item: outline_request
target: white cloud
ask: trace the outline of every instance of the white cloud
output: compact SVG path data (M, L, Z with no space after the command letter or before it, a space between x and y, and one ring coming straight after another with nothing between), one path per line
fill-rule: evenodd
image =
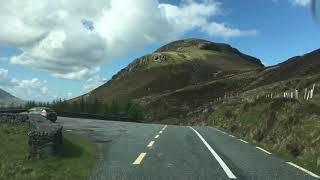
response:
M68 99L72 98L73 94L74 93L68 92L67 95L67 99Z
M10 86L12 83L8 77L8 71L9 73L8 69L0 68L0 88L2 84L2 86Z
M217 23L213 22L207 25L202 27L202 30L210 35L215 36L217 36L227 38L243 36L257 35L255 34L259 33L255 30L242 31L242 30L235 28L228 27L227 25L222 23L222 24Z
M6 69L0 68L0 79L3 79L7 77L8 73L8 69Z
M39 78L25 79L21 80L13 78L12 80L11 78L11 86L7 87L12 93L13 91L15 95L21 98L28 100L43 100L47 98L48 97L47 95L49 90L47 86L47 82L43 80L37 79Z
M9 70L0 68L0 88L1 88L18 97L27 100L47 100L47 101L52 99L51 95L49 93L49 89L47 86L47 81L45 80L41 80L37 78L27 79L22 79L10 78L8 74L9 74Z
M86 80L83 86L83 90L81 90L85 93L87 93L96 88L100 86L106 82L106 79L102 79L102 78L98 76L95 76Z
M311 2L311 0L289 0L290 3L294 5L299 6L305 7L309 5Z
M213 17L221 13L222 9L221 4L213 0L182 0L179 5L165 4L158 3L158 0L98 0L89 2L85 0L58 0L54 1L36 0L26 0L22 1L9 1L0 5L0 42L7 46L12 46L20 49L23 53L10 59L10 63L31 67L42 71L46 71L56 77L68 79L84 79L94 75L102 64L121 56L125 57L134 51L142 48L146 45L155 42L173 40L189 31L197 29L210 35L225 38L251 35L255 34L254 31L245 31L212 21Z
M49 89L47 88L49 87L41 87L40 89L42 94L46 95L47 94Z

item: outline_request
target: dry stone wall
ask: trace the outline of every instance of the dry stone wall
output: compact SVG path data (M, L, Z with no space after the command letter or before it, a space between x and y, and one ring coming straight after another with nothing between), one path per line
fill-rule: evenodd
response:
M59 124L53 123L40 115L17 114L13 113L5 113L0 115L0 123L8 123L17 125L26 123L29 124L30 130L28 134L29 138L29 151L28 158L42 158L56 155L61 152L62 148L62 138L63 140L62 131L63 127Z

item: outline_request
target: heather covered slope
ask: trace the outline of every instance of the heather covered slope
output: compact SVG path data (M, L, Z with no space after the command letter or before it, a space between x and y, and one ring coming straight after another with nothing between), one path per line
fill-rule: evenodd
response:
M301 90L311 85L302 79L314 77L318 75L320 71L319 61L320 51L317 50L310 53L292 58L277 65L270 67L264 67L260 60L240 52L236 49L227 44L215 43L204 40L196 39L189 39L185 40L181 40L170 43L160 48L153 53L137 59L113 76L110 81L85 95L69 101L78 103L81 97L86 101L92 102L96 100L103 101L110 104L114 98L126 98L131 99L143 106L145 117L145 122L164 122L174 124L186 124L201 121L206 118L205 114L214 110L213 105L215 102L221 103L221 98L228 96L239 96L244 101L266 93L282 93L287 90L290 86L294 85L296 89Z
M107 83L82 97L86 101L92 101L98 99L108 102L117 97L125 97L133 100L142 106L144 117L143 122L185 125L203 125L219 127L230 133L263 147L268 150L315 172L320 174L320 156L319 152L320 120L319 110L320 106L320 50L314 51L301 56L294 57L274 66L264 67L258 59L243 54L226 44L219 44L201 40L190 39L173 42L160 48L152 54L138 58L118 73ZM308 101L302 98L306 88L311 89L314 83L316 85L314 98ZM291 92L299 90L299 99L282 98L283 92ZM271 93L274 98L264 98ZM71 100L76 102L80 98Z
M320 49L313 51L304 55L300 56L293 57L285 61L274 66L268 68L260 74L259 73L259 78L256 83L259 85L268 84L276 82L290 79L297 78L319 74L320 70Z
M102 99L105 101L109 101L114 97L122 96L137 99L152 95L159 95L174 91L192 85L196 85L212 81L247 71L256 69L263 68L262 63L256 58L240 53L237 49L225 44L219 44L197 39L188 39L174 42L164 46L153 53L142 57L135 60L125 68L112 77L110 81L84 96L86 100L90 101L96 98Z

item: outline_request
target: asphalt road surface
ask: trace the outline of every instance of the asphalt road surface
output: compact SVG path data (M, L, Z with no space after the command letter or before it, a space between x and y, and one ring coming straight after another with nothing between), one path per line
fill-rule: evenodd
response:
M269 152L263 149L250 144L245 141L214 128L208 127L195 127L149 124L108 121L59 117L58 122L64 125L64 131L70 131L88 138L101 146L101 154L96 167L93 171L90 179L95 180L206 180L235 179L248 180L309 180L318 179L317 175L302 168L274 156Z

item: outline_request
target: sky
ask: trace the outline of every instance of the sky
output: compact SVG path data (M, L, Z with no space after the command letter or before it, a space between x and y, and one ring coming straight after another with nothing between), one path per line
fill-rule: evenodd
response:
M189 38L199 38L217 42L228 43L242 52L259 58L267 66L276 64L294 56L301 55L320 48L320 24L312 16L310 5L310 0L245 0L239 1L229 0L93 0L89 2L85 0L26 0L22 1L8 0L0 0L0 88L24 100L49 101L59 98L72 98L88 92L108 81L112 76L135 59L143 55L151 53L162 45L175 40Z

